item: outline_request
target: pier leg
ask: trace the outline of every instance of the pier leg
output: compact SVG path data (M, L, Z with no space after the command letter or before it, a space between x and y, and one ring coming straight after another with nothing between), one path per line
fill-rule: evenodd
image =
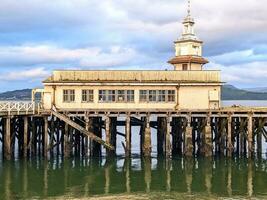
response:
M64 157L67 158L70 156L70 152L69 141L69 126L66 122L65 124L65 125L64 129L65 127L64 134Z
M166 129L166 138L165 149L166 157L168 157L168 159L171 155L171 148L172 150L171 145L171 137L170 133L171 135L171 130L170 117L167 117L166 120L167 124Z
M102 131L101 127L102 119L101 117L96 117L92 120L94 120L93 124L94 128L94 132L98 137L102 138ZM92 150L93 148L92 155L93 157L97 157L100 158L101 156L101 145L98 143L94 141L92 141Z
M212 156L213 152L212 139L212 132L210 122L210 117L208 117L207 120L207 125L205 127L205 137L204 135L205 139L205 156L208 157Z
M232 155L233 146L232 143L232 117L230 116L228 116L227 127L228 134L227 137L227 147L228 157L231 157Z
M165 141L164 132L166 125L166 123L165 118L162 117L158 117L157 122L158 123L157 128L157 154L158 156L162 156L164 151L163 148Z
M6 119L5 124L5 128L4 143L4 151L5 149L4 155L5 159L10 160L11 158L11 118L9 115Z
M46 159L47 158L48 144L48 118L46 117L44 117L44 127L43 142L43 146L44 144L43 149L43 155Z
M185 149L184 154L187 156L191 157L193 155L193 151L192 136L192 132L193 130L191 126L191 117L192 116L188 117L187 121L187 125L185 135Z
M110 141L112 146L114 147L114 151L113 149L112 154L114 157L116 154L116 148L117 144L116 146L117 140L117 117L112 117L111 120L111 129L110 127L111 135L111 141Z
M146 157L150 157L151 155L151 134L150 121L150 117L148 116L147 115L146 120L145 132L144 139L143 154Z
M126 120L125 132L126 134L126 149L125 156L127 157L131 156L131 125L130 123L131 119L129 115L127 115Z
M25 159L27 157L27 153L28 139L28 117L26 116L25 115L23 119L24 123L24 130L23 134L24 132L23 141L23 155Z
M85 148L84 146L85 150L84 155L85 156L87 157L89 154L89 140L88 136L85 136ZM89 124L90 121L88 116L85 117L85 121L86 125L85 123L85 129L88 131L90 131L90 122Z
M107 116L105 118L105 126L106 140L106 141L109 145L111 140L110 123L110 118L111 117ZM109 157L111 155L111 151L110 150L106 148L106 155Z
M251 114L248 119L248 156L251 157L253 153L253 151L254 151L252 147L253 147L253 143L252 145L253 141L253 119Z

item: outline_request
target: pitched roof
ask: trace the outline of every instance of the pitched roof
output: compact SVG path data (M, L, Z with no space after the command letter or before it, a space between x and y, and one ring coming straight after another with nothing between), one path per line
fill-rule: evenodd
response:
M210 62L206 59L202 57L196 56L177 56L168 61L168 63L173 64L191 63L204 64L206 64Z

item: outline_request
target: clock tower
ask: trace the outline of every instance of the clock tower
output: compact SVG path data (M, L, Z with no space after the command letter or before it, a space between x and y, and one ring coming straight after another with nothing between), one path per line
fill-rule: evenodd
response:
M175 44L175 57L171 59L171 60L167 62L173 65L175 70L185 70L183 71L192 70L202 70L203 66L203 65L208 63L208 60L202 57L202 48L203 42L197 38L195 34L194 27L195 23L193 18L191 16L191 7L190 0L188 2L188 11L187 15L183 21L183 32L180 38L174 42Z

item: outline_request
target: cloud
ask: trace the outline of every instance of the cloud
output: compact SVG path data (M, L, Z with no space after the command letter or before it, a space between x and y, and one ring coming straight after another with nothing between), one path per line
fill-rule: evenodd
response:
M128 65L135 60L138 56L137 52L133 49L124 47L116 46L107 47L105 50L99 47L93 47L73 49L62 48L53 46L45 45L41 45L39 46L22 46L0 47L0 67L15 66L28 66L45 65L49 64L51 65L55 64L65 66L63 65L69 66L70 64L74 65L71 67L81 67L85 68L96 67L110 67L115 66Z
M36 68L32 69L27 69L19 71L15 71L7 73L0 73L0 80L3 81L20 81L25 80L31 82L38 80L39 80L43 79L49 75L49 72L47 71L43 68Z
M222 74L222 81L226 82L229 84L233 84L240 87L247 86L249 87L254 86L259 87L266 86L267 68L267 61L263 61L265 62L253 62L242 64L232 65L226 66L221 64L215 63L210 63L207 68L212 70L216 70L220 69Z
M160 0L129 0L125 1L117 0L24 0L20 1L14 0L1 0L0 9L0 74L11 73L18 71L31 70L44 68L48 73L54 69L72 68L95 69L167 69L166 61L174 55L173 41L180 36L182 28L181 22L186 13L186 0L170 0L166 1ZM196 22L196 33L204 42L204 55L210 59L214 66L223 69L224 79L236 84L253 84L243 80L252 80L243 71L251 75L250 66L254 69L262 83L267 84L267 82L263 77L265 68L267 53L267 37L266 0L235 0L204 0L198 1L192 0L192 14Z

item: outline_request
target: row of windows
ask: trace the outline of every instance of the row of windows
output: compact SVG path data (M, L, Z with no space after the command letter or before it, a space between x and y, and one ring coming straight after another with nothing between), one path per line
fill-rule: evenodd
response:
M140 102L175 102L175 90L140 90Z
M135 100L135 91L133 90L99 90L98 99L100 103L108 103L112 102L125 103L133 103ZM140 90L139 93L139 98L140 102L175 102L175 90ZM92 90L82 90L82 102L86 103L87 102L94 102L94 91ZM63 90L63 102L75 102L75 90Z
M99 90L99 102L134 102L134 90Z

